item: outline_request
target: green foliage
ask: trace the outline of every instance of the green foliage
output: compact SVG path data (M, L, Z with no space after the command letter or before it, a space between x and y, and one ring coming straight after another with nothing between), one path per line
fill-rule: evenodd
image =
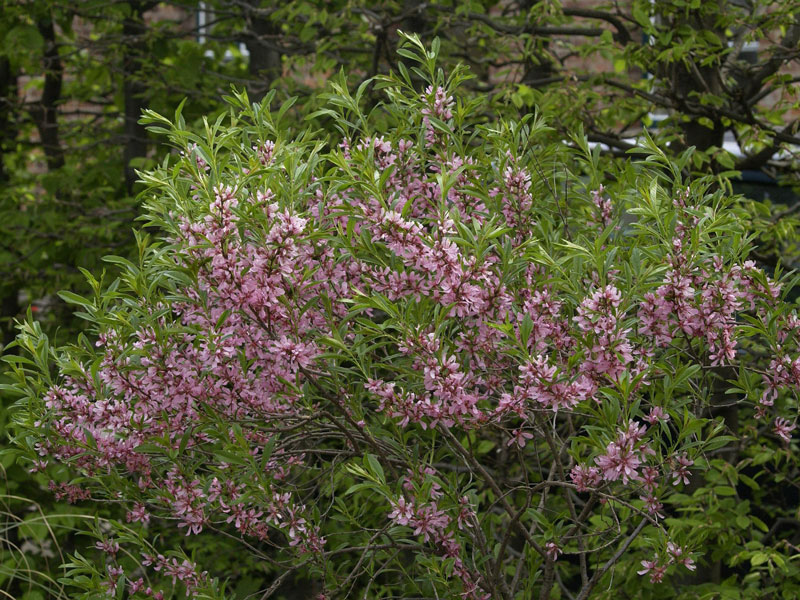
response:
M670 237L669 201L680 185L692 185L692 195L712 198L699 218L709 235L727 242L726 252L755 259L777 278L782 264L796 265L797 207L768 202L729 202L730 178L743 169L762 170L788 184L796 182L796 137L790 116L797 107L794 85L798 32L795 2L634 2L582 9L553 2L514 3L480 2L205 2L206 28L158 17L151 2L85 2L70 6L49 2L7 2L0 18L0 212L0 309L5 342L12 340L12 321L34 300L26 343L9 349L12 377L34 363L48 377L48 353L86 325L70 316L73 305L92 321L110 310L120 285L146 297L163 282L144 267L153 242L132 236L133 219L142 212L135 195L162 182L149 173L136 185L134 170L175 169L180 160L174 151L197 154L223 174L237 138L245 149L266 138L289 143L307 124L310 130L298 148L331 169L342 168L354 179L354 166L328 150L342 137L392 131L407 137L421 127L419 119L401 123L380 104L385 100L414 107L428 77L450 88L458 78L462 95L454 109L454 123L474 136L450 138L463 155L484 136L497 136L512 151L539 140L535 189L555 218L537 222L529 258L563 276L557 291L572 303L583 297L586 277L595 271L602 279L622 261L626 285L659 275L659 245ZM695 525L714 550L713 576L722 589L707 594L757 593L770 580L790 598L794 562L786 559L797 539L769 534L773 523L791 524L785 497L791 487L794 462L771 464L774 444L723 459L760 487L748 487L746 502L714 503L709 486L675 500L675 510L704 508L712 521ZM621 229L564 239L563 212L577 219L594 214L585 194L602 183L611 191ZM57 520L67 508L53 504L42 476L30 477L21 465L9 465L5 493L25 497ZM665 357L661 366L667 374L660 401L671 402L696 389L699 374L686 371L680 356ZM459 238L479 257L487 255L508 231L502 223L482 228L457 221ZM444 327L442 311L429 318L424 305L407 314L390 301L360 299L359 310L398 315L424 326ZM723 374L736 394L755 400L761 381L745 372ZM219 137L231 112L241 111L255 129L242 138ZM423 42L441 36L432 52L419 45L397 51L398 30L419 32ZM263 105L251 107L241 94L229 106L219 100L233 84L247 87L253 100L275 90ZM285 190L291 198L302 194L299 183L313 168L295 160L285 164L295 183ZM242 597L258 586L259 577L232 563ZM646 147L645 166L625 165L632 138ZM765 429L751 431L726 414L731 434L759 440ZM54 527L54 545L75 546L72 527ZM349 245L368 254L376 253L373 243L346 230ZM55 581L53 562L39 554L30 567ZM477 440L478 455L488 460L504 441ZM736 158L721 147L726 132L737 139L745 155ZM147 226L154 233L169 223L149 207ZM532 335L532 323L522 322L516 344L522 349ZM378 191L390 172L373 172L377 180L363 183L365 191ZM329 338L332 353L347 348L344 331ZM754 335L774 336L776 324L752 324ZM772 559L756 542L779 547L784 566ZM178 127L154 114L170 114L183 101ZM453 64L469 63L473 78L461 80ZM739 524L766 522L769 532L749 532ZM190 276L160 266L178 286ZM8 499L8 514L23 512L24 500ZM752 65L744 50L754 40L761 45ZM125 274L109 288L101 270ZM457 173L439 179L442 190L455 187ZM173 151L158 140L167 130L175 136ZM266 107L286 102L273 124ZM135 121L147 107L151 133ZM518 125L494 125L498 114L520 121ZM757 356L767 351L761 341L745 347ZM343 64L348 65L349 79L330 77ZM179 4L191 18L200 2ZM660 184L636 181L644 169ZM499 253L513 273L513 251ZM431 118L433 129L446 134L448 125ZM98 519L120 519L120 514L98 511ZM378 252L375 263L391 267L392 261ZM185 188L169 189L172 199L185 197ZM369 79L394 70L397 80ZM14 394L5 393L0 423ZM352 349L352 363L370 369ZM12 549L2 560L18 561L20 554ZM352 374L350 365L339 366L343 378ZM753 554L728 559L744 547ZM371 507L366 492L355 500ZM104 267L101 257L119 254ZM435 74L433 56L445 70ZM96 275L87 285L84 268ZM566 139L575 147L556 149ZM632 245L614 246L623 237Z
M797 383L775 385L774 405L763 402L773 376L797 359L793 306L774 294L785 277L775 281L745 262L753 248L743 206L720 186L718 176L691 177L692 148L672 159L657 141L645 136L636 161L608 162L579 129L566 142L543 114L510 121L489 119L482 100L450 95L470 81L464 69L439 70L437 52L411 35L401 54L413 64L352 89L343 76L333 80L308 130L294 135L285 120L291 101L270 112L275 93L252 105L244 92L227 97L227 112L196 127L178 110L171 119L147 110L143 121L153 133L166 135L174 149L156 169L143 173L146 229L131 258L109 257L116 275L109 283L90 277L91 294L61 293L88 324L88 335L67 346L51 345L39 324L28 318L16 343L21 355L5 357L14 383L4 389L20 398L14 422L14 468L30 468L43 445L57 487L119 509L102 514L89 533L92 542L121 545L112 557L84 543L70 553L63 582L71 597L92 598L122 584L117 567L131 580L145 573L159 590L180 596L184 585L169 581L167 566L187 560L201 579L185 584L199 598L237 598L289 594L291 585L336 597L454 597L467 592L508 598L549 597L724 598L794 593L795 535L780 528L795 510L783 495L796 478L796 458L763 420L767 413L797 419ZM642 425L656 407L665 412L652 422L639 458L657 470L663 517L648 511L641 478L608 475L584 487L573 468L600 465L633 424ZM501 408L522 384L521 374L544 358L554 369L549 381L591 388L572 402L529 396L520 409ZM666 344L648 329L645 306L675 297L679 274L693 277L686 303L707 313L672 320ZM447 539L391 514L403 499L447 516ZM464 376L455 393L475 394L475 413L431 412L444 397L436 378ZM448 269L446 256L455 256L467 301L437 277ZM619 343L604 364L598 356L607 341L597 324L609 316ZM660 561L670 582L660 586L638 574L643 561ZM397 292L391 278L414 275L429 283L424 293ZM186 516L186 490L204 500L199 530ZM718 325L734 337L737 352L720 360ZM189 408L176 410L175 380L193 386ZM670 543L701 565L695 574L670 558ZM139 504L151 515L149 523L126 523L119 517ZM299 354L314 345L313 359L280 362L287 343ZM440 258L416 264L411 249L441 248ZM502 302L484 312L473 309L483 291ZM121 453L148 466L120 459L108 449L126 441L136 444ZM590 308L599 293L620 294L601 310ZM112 425L103 415L109 405L128 416ZM462 508L476 512L462 528L454 526ZM261 293L275 295L268 312L257 307ZM336 133L321 132L315 118L335 122ZM376 107L367 102L370 87L386 99ZM553 330L542 311L555 304ZM254 511L258 516L234 517L234 507ZM215 492L220 481L232 484L237 492ZM298 514L306 526L289 529ZM278 227L295 227L284 240ZM680 458L692 467L681 477Z

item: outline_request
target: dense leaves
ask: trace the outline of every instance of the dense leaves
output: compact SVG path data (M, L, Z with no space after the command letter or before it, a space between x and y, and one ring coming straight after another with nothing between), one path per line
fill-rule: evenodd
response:
M21 356L6 358L17 382L7 390L21 396L13 430L19 449L8 453L69 501L115 507L91 531L97 543L71 555L63 581L70 597L189 595L220 598L287 594L291 580L309 597L607 597L711 597L795 593L790 501L781 495L797 474L791 445L800 375L796 311L783 298L793 285L778 273L766 274L749 258L752 242L739 206L712 177L687 177L691 149L672 159L647 137L635 162L603 163L582 132L566 139L537 114L513 121L487 119L483 101L460 95L466 72L437 70L437 52L411 37L402 51L410 66L360 86L352 95L344 78L333 81L319 116L332 118L338 133L289 136L283 120L290 104L270 113L274 93L252 105L244 92L228 99L228 113L198 129L148 110L144 121L153 133L166 135L174 149L159 168L143 174L148 228L158 236L138 235L138 258L111 258L120 276L109 283L90 277L92 295L63 294L90 326L74 345L52 349L38 322L27 320L17 341ZM219 556L220 544L236 549L236 569ZM385 99L372 110L364 105L371 87Z
M398 30L414 32L429 42L435 34L443 40L439 58L448 66L465 61L477 78L468 84L472 92L489 96L491 110L522 115L538 109L548 114L550 124L568 138L581 125L591 141L602 142L611 154L629 149L647 126L657 131L661 148L675 156L691 145L698 149L687 168L708 172L751 169L791 183L796 177L796 149L797 5L793 1L653 2L649 0L564 6L557 2L500 2L336 1L271 2L216 0L207 2L91 1L73 3L8 1L0 18L0 174L2 223L0 307L5 343L13 337L12 321L34 299L48 330L66 321L68 314L54 295L58 289L83 290L79 267L93 267L105 253L125 254L134 246L129 224L136 215L136 170L158 164L164 153L137 121L145 107L167 114L186 97L184 114L190 124L221 109L219 98L233 85L247 88L252 99L260 99L271 88L300 97L298 116L318 105L315 99L327 79L343 65L349 69L353 90L368 77L399 69L409 59L397 52ZM750 210L753 228L763 234L762 259L774 264L776 254L792 251L793 213L753 205ZM735 156L723 147L737 140L741 152ZM373 104L380 98L370 86L364 100Z

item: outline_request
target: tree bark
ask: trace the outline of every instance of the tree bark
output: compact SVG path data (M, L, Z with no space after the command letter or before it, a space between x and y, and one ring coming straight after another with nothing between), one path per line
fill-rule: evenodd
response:
M670 95L683 114L689 116L689 120L681 123L682 139L675 144L677 151L693 146L703 152L713 146L721 147L726 129L715 111L708 110L700 103L699 94L710 94L720 97L727 96L723 82L721 72L722 65L701 65L694 61L694 57L688 56L685 61L676 61L670 65L666 79L670 84ZM693 29L714 31L720 39L725 39L725 32L718 29L713 22L703 18L697 9L686 15L674 18L672 22L673 27L676 31L682 25L687 25Z
M0 184L6 183L11 178L6 168L5 155L9 142L13 142L16 136L15 128L12 124L11 116L13 107L16 105L16 76L12 73L9 61L4 57L0 57Z
M19 315L20 309L18 298L18 293L15 288L10 290L6 290L0 300L0 330L2 333L2 347L0 351L5 352L5 346L12 342L16 335L13 323L13 320Z
M13 142L16 136L15 126L12 122L12 110L16 103L16 76L12 71L9 61L5 58L0 58L0 187L11 180L5 164L5 154L8 142ZM4 287L3 294L0 298L0 330L2 334L2 345L6 345L14 339L14 332L11 321L19 312L17 289L8 289Z
M57 114L58 106L61 96L63 77L63 65L60 58L56 42L54 26L51 20L47 20L38 22L37 27L45 42L45 47L43 59L44 75L44 83L41 99L30 110L31 115L38 130L47 165L49 172L64 166L64 154L60 141Z
M251 81L248 92L252 100L258 101L262 99L274 81L282 76L282 57L277 40L281 32L279 26L272 22L268 15L258 13L258 0L248 0L245 18L248 28L248 33L245 38L245 44L249 53L249 64L248 68Z
M402 28L405 33L417 33L422 40L427 32L428 24L423 11L426 3L421 0L404 0L402 6L402 10L405 17L402 23Z
M125 183L127 194L132 194L137 178L135 170L131 163L134 159L145 156L147 151L147 137L146 130L139 122L144 105L146 87L141 75L146 46L146 38L147 29L141 15L152 7L151 3L131 3L133 14L123 20L122 28L126 48L123 65L124 133L125 144L123 150L123 157L125 172Z

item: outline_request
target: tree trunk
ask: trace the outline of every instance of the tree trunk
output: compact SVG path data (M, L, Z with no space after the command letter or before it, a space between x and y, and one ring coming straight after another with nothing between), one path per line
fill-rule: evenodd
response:
M0 299L0 330L2 333L2 347L0 351L5 352L5 346L12 342L16 335L13 320L19 315L20 309L17 289L4 290L3 296Z
M688 121L680 123L683 138L675 144L677 151L693 146L702 152L713 146L721 147L726 129L718 115L708 106L703 106L698 95L709 94L721 97L726 95L721 72L722 65L702 65L690 55L685 61L679 61L672 64L666 78L670 83L671 93L681 112L690 117ZM680 25L687 25L693 29L713 31L721 39L725 39L725 32L718 29L713 21L702 18L701 11L695 10L684 16L673 18L673 24L676 31Z
M259 14L258 5L258 0L249 0L246 11L246 20L249 32L245 39L245 43L249 53L249 73L251 81L248 92L252 100L258 101L262 99L274 81L282 76L282 58L277 39L280 34L280 29L267 15Z
M425 7L425 3L421 0L404 0L402 7L403 13L405 16L402 23L402 28L405 33L417 33L421 39L427 43L425 39L428 27L428 24L424 15L423 11Z
M0 187L9 182L10 176L5 166L5 152L7 148L7 144L15 139L17 132L13 129L11 116L12 110L16 103L16 77L12 72L8 60L0 57ZM4 285L0 299L0 331L2 331L2 345L6 345L14 339L14 333L12 319L19 314L17 291L12 285L10 290Z
M146 86L141 77L142 64L146 43L145 36L147 30L141 15L150 7L140 3L132 4L133 14L123 20L123 33L126 50L123 62L124 133L125 143L123 152L126 192L131 195L137 178L134 167L130 164L134 159L145 156L147 151L147 140L146 129L138 123L143 109Z
M12 98L12 91L16 94L16 77L12 75L11 69L8 59L4 57L0 57L0 185L9 181L10 176L6 169L5 162L5 155L9 142L13 142L16 136L16 132L12 130L11 118L12 110L16 103L16 98Z
M59 137L59 131L57 115L58 106L61 96L63 76L63 67L56 42L54 27L50 19L36 24L45 42L45 49L43 58L44 76L44 82L41 100L31 108L31 115L38 130L47 165L49 172L64 166L64 156Z

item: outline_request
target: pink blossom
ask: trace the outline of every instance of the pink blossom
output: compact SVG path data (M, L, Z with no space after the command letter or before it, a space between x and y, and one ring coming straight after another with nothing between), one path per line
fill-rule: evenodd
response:
M667 569L667 565L663 565L659 566L656 561L642 560L641 563L644 568L636 572L640 575L644 575L650 572L650 583L659 583L662 581Z
M644 568L636 572L640 575L645 575L657 566L657 562L649 560L641 560L641 564Z
M644 496L640 496L640 499L644 501L647 512L653 517L657 519L664 519L665 515L661 512L663 509L663 504L651 493Z
M570 476L578 492L583 492L588 491L589 488L594 488L598 487L601 481L601 477L600 470L596 467L587 467L583 465L577 465L571 469Z
M659 475L659 471L655 467L649 466L645 466L642 470L642 478L645 488L651 491L656 489L658 485L657 479Z
M688 554L686 554L684 549L671 542L667 542L667 551L670 556L670 562L675 562L684 566L690 571L694 571L696 568L694 561Z
M393 509L389 514L389 518L391 519L400 525L408 525L413 518L415 509L413 502L407 502L405 498L401 496L397 501L397 502L392 505Z
M126 521L128 522L137 521L146 524L150 521L150 515L147 511L145 506L140 503L135 503L133 508L126 513Z
M690 474L688 468L695 463L684 454L674 458L673 465L673 485L678 485L682 480L684 484L688 484Z
M785 443L789 443L791 439L791 432L796 429L797 425L795 423L791 423L787 420L783 418L779 417L775 419L774 426L774 431L777 435L783 439Z
M105 553L113 557L115 557L120 548L119 543L112 539L107 539L95 543L95 547Z
M649 414L645 418L646 421L652 425L654 425L659 422L665 422L669 421L670 417L662 407L658 406L651 407Z
M610 442L606 448L606 453L596 458L595 462L601 470L604 479L608 481L615 481L621 477L623 483L627 483L630 479L637 480L642 479L637 470L642 462L636 452L626 445L620 445L615 442Z
M410 524L414 529L414 535L423 535L423 541L428 541L433 537L437 537L442 535L442 530L449 524L450 519L443 511L439 510L435 503L430 503L416 509L414 517Z
M507 446L511 446L512 444L516 444L520 448L524 448L526 444L527 440L533 439L533 434L524 431L520 429L517 429L512 432L512 437L507 441Z
M562 552L559 546L555 542L549 541L545 544L545 552L548 559L552 561L556 561Z

